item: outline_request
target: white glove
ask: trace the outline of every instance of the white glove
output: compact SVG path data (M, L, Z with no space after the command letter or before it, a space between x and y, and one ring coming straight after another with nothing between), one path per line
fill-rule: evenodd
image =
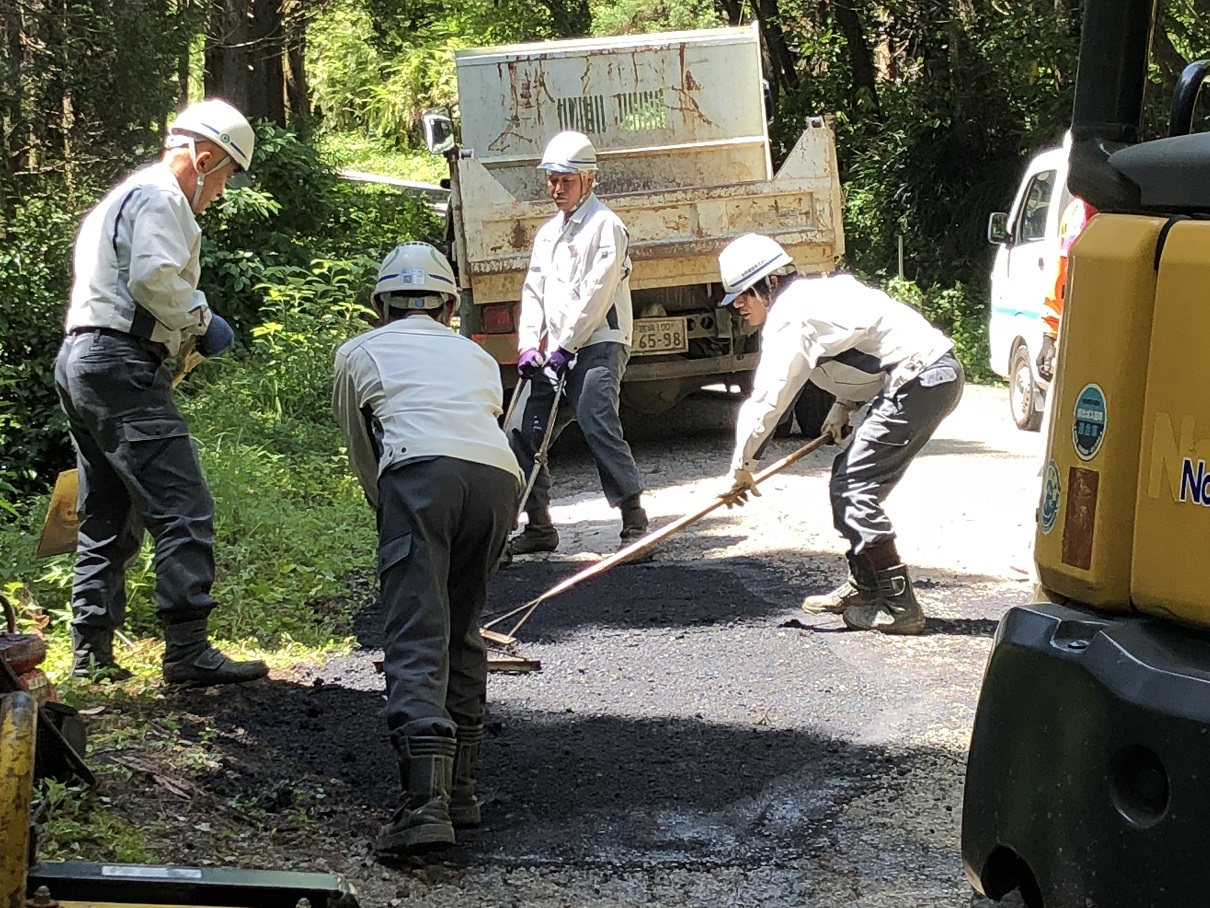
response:
M732 486L727 492L719 496L729 508L746 504L749 494L760 498L760 493L753 473L749 470L740 468L735 470L732 475Z
M838 444L846 438L850 431L850 419L854 408L841 401L837 400L831 407L820 428L820 436L830 435L832 444Z

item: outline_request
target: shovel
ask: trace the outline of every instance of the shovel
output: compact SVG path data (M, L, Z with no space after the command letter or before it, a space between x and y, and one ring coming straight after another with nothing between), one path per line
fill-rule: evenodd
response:
M56 479L41 535L35 551L35 557L44 558L76 551L80 520L77 512L78 496L78 470L72 469L60 473ZM206 358L195 350L197 337L191 335L182 345L172 380L173 388L177 387L191 371Z
M484 640L494 646L507 647L517 643L516 634L541 603L576 586L592 577L601 575L617 565L634 560L651 551L656 545L723 506L736 503L731 496L724 495L716 498L700 510L676 520L559 583L536 598L485 623L481 629ZM832 441L831 433L819 437L772 464L754 477L757 485ZM517 615L521 616L507 634L490 630L495 626Z

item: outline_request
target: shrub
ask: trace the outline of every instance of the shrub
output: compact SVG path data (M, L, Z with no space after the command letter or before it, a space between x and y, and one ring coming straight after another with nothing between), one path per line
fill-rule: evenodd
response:
M981 294L972 295L967 287L960 283L947 288L935 287L923 291L916 283L895 277L885 281L884 289L889 295L915 308L954 342L954 354L962 363L970 381L985 382L996 379L989 366L989 353L987 329L989 314L986 298Z
M0 499L43 487L73 459L53 382L53 363L62 338L65 306L70 284L70 257L76 216L48 198L36 198L17 208L9 224L0 224Z

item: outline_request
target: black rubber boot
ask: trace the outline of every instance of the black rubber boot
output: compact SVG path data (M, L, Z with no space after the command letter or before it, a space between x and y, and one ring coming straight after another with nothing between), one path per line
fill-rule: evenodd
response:
M164 625L165 648L162 669L163 678L167 683L200 686L248 682L268 676L268 666L262 661L234 661L209 644L206 618Z
M850 554L846 556L850 567L850 574L847 580L835 589L827 593L805 597L802 603L802 609L810 613L822 613L843 614L849 607L875 605L877 600L877 581L874 569L865 556Z
M915 635L922 633L925 628L926 619L920 606L914 595L908 570L903 564L878 572L877 602L872 605L853 605L842 614L844 622L850 629L873 630L888 634Z
M457 727L456 748L453 765L449 812L454 828L469 828L479 826L481 821L481 805L475 793L477 768L484 732L483 725L461 726Z
M863 553L873 569L877 599L874 603L851 606L842 613L844 622L850 629L873 630L888 634L915 635L922 633L925 627L925 616L915 597L907 567L902 563L893 538L871 546Z
M625 540L637 539L647 534L649 522L645 510L641 505L641 493L637 493L622 502L620 506L622 515L622 528L620 532L620 539Z
M74 626L71 630L73 654L72 677L97 681L107 680L114 681L124 681L133 677L131 673L117 663L112 650L112 642L113 636L111 632L91 630L85 632Z
M400 758L400 774L407 782L400 804L391 818L380 830L374 842L374 850L379 856L401 857L443 849L455 843L455 834L449 810L454 757L457 745L454 738L434 736L398 736L394 742Z
M559 543L559 536L552 522L548 507L540 507L527 511L528 523L524 531L508 541L506 548L506 555L509 559L515 555L555 551Z

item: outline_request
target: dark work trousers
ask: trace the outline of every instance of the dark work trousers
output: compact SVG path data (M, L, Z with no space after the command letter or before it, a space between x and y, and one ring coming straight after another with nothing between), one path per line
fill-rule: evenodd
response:
M642 491L642 485L630 447L624 439L619 414L620 385L629 357L629 348L617 342L601 342L584 347L578 352L574 366L567 371L562 401L557 412L551 445L574 419L578 423L596 463L604 494L610 506L616 508L625 500ZM528 393L520 424L508 426L510 443L523 473L528 476L533 466L554 400L555 384L544 371L527 384ZM551 482L549 472L544 466L538 474L526 506L530 509L549 507Z
M64 339L55 364L55 382L77 455L80 523L72 602L74 629L83 635L109 635L124 622L126 603L125 576L127 567L140 550L145 526L155 541L156 598L159 614L166 624L205 618L216 604L210 595L214 577L214 505L185 423L174 402L171 378L160 346L120 332L91 330Z
M886 497L902 478L911 462L930 439L941 422L958 405L964 386L964 372L960 363L948 352L891 395L880 394L872 401L867 415L847 445L834 459L830 487L835 528L850 542L850 552L858 555L876 543L894 538L895 533L883 507Z
M519 484L516 476L499 468L449 457L437 457L392 466L378 480L378 566L385 627L384 652L388 728L398 736L454 736L456 726L481 724L486 695L486 649L478 628L486 600L488 583L515 522Z

